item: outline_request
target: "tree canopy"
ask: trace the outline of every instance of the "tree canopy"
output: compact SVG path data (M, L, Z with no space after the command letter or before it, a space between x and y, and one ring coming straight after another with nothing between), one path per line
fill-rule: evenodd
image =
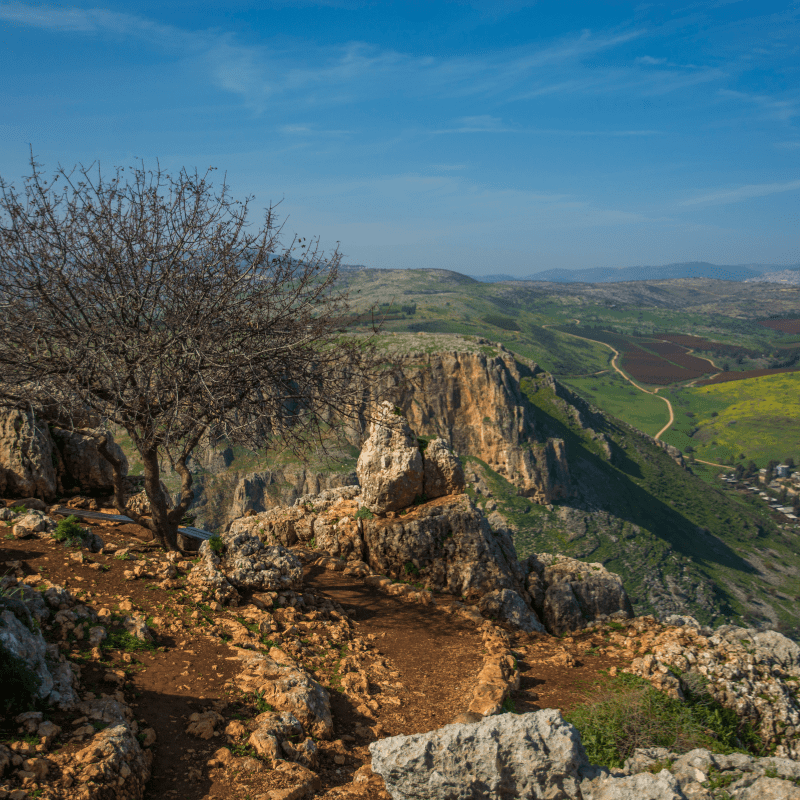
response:
M102 441L99 449L114 466L117 509L150 528L166 548L175 549L178 527L193 498L192 477L186 462L201 440L223 437L242 445L304 448L333 422L360 413L377 363L371 336L348 334L345 329L352 316L348 296L337 287L340 253L325 254L317 241L294 237L286 244L272 204L257 226L249 222L252 198L233 200L224 181L215 188L211 170L170 174L159 168L115 168L107 179L97 165L57 169L49 178L31 157L31 172L20 189L0 178L0 404L70 420L78 427L91 417L124 428L141 456L152 517L143 518L125 504L120 466ZM167 464L181 476L181 500L171 510L160 488L160 465Z

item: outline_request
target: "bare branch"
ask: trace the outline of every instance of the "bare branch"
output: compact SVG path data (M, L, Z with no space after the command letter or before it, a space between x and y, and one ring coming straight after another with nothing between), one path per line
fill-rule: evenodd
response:
M211 171L171 174L139 165L103 176L98 165L58 168L49 179L31 155L31 173L20 190L0 178L0 375L0 404L53 409L74 419L92 414L125 428L143 459L146 489L153 513L149 526L168 547L175 547L177 526L191 501L192 478L186 462L202 437L223 438L249 447L278 446L302 450L332 424L359 419L377 361L371 336L342 334L352 318L347 295L338 289L339 251L326 255L316 241L294 240L284 248L273 205L257 227L249 221L252 199L233 200L224 181L218 189L211 182ZM163 458L181 475L181 500L170 512L160 489L159 463ZM120 509L124 503L115 467L116 501Z

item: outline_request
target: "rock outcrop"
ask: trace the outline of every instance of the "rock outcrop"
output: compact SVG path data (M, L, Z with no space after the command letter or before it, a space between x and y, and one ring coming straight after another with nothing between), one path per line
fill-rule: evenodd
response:
M549 709L531 714L491 716L478 723L449 725L426 734L392 737L371 744L372 770L382 776L394 800L419 800L423 798L457 798L461 800L484 800L496 797L520 798L567 798L579 800L581 776L579 770L589 764L577 730L563 720L559 711Z
M290 664L279 663L262 654L254 654L246 660L244 670L236 677L236 685L245 693L258 693L261 698L280 712L287 712L295 718L313 735L323 739L329 739L333 730L333 724L328 693L303 670ZM274 724L274 719L270 717L270 722Z
M706 800L800 800L800 762L778 757L755 757L740 753L721 755L699 748L680 755L665 748L636 749L622 769L612 771L589 763L576 728L563 721L559 711L550 709L528 714L492 716L476 723L449 725L426 734L393 737L370 744L373 770L382 776L393 800L438 800L443 797L470 800L505 797L523 800Z
M69 430L53 426L31 413L12 410L0 414L0 494L16 497L33 497L52 502L58 492L77 489L90 492L109 491L113 488L113 473L110 465L97 450L98 437L106 433L98 430ZM127 473L127 461L121 448L111 440L110 449L123 463L123 473Z
M50 432L62 461L61 482L63 490L78 488L82 491L104 491L109 492L113 490L113 470L110 463L100 455L97 449L97 442L104 432L98 431L70 430L53 427ZM117 458L123 463L123 475L127 474L128 462L121 448L112 439L109 443L109 451Z
M523 393L521 383L526 380L532 391L556 392L555 382L535 364L524 365L502 346L497 346L498 355L493 356L480 352L447 351L432 353L417 352L398 358L399 383L387 388L392 399L418 435L440 437L458 453L477 457L519 487L521 493L539 503L549 503L572 494L571 479L563 440L546 436L537 423L536 410Z
M364 506L374 513L382 514L406 508L423 495L423 483L424 469L422 453L416 438L400 411L389 403L384 403L376 410L376 419L371 423L369 436L363 446L357 465L357 473L362 492Z
M323 550L331 555L359 562L390 580L421 582L428 590L445 592L477 604L485 615L527 632L576 630L599 618L632 616L630 603L619 579L600 566L544 555L520 565L509 529L492 524L464 492L464 473L459 461L442 439L434 439L424 449L402 415L386 402L380 408L358 463L361 488L347 488L300 499L291 508L275 508L268 512L234 521L224 540L241 535L260 537L270 544L290 547L299 542Z
M533 554L526 562L527 575L526 586L532 598L533 604L549 632L558 635L583 628L595 620L607 618L632 618L633 612L630 601L619 576L608 571L601 563L587 563L563 556L546 554Z
M50 665L47 659L58 655L47 647L40 630L31 630L24 624L10 610L5 610L0 613L0 646L22 661L33 673L39 681L38 698L46 702L64 707L71 707L77 700L74 688L77 681L68 664L63 661Z
M701 626L691 617L668 618L669 625L652 623L646 618L637 618L628 628L627 645L632 654L637 650L646 654L634 657L628 671L649 680L658 689L679 697L684 690L705 693L749 722L776 756L800 760L800 705L797 694L800 683L800 646L775 631L760 631L727 625L714 630Z
M30 413L13 410L0 414L0 493L5 496L34 497L49 501L54 498L59 487L56 473L57 455L46 422Z
M282 546L268 546L254 533L246 531L237 531L222 538L220 551L216 552L207 540L202 543L200 549L200 561L190 574L188 582L211 593L218 603L237 605L240 598L239 591L274 592L302 590L302 565L295 555Z

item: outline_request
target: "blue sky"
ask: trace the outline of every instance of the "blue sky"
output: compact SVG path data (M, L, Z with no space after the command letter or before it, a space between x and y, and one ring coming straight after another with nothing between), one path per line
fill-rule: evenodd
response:
M0 2L0 176L17 182L26 172L30 145L45 168L99 160L104 169L139 159L171 169L213 166L226 173L234 195L255 194L254 209L279 200L287 231L341 245L346 262L386 267L441 267L476 274L692 261L787 264L800 262L800 5L796 2L525 2L361 2L357 0L233 0L223 3L151 2L55 5Z

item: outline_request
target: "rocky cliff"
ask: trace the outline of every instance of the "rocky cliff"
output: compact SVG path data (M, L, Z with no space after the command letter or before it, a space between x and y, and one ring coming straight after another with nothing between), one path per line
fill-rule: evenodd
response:
M458 454L477 457L518 487L521 493L538 503L549 503L569 497L572 493L569 469L563 440L548 435L537 422L533 407L524 396L521 386L525 379L549 377L536 365L524 363L504 348L498 347L497 355L471 351L413 352L399 358L397 363L400 379L390 394L418 435L443 437Z
M34 498L51 501L60 493L74 491L98 492L111 491L113 484L113 472L111 466L97 451L97 440L106 433L98 429L80 430L60 428L29 412L10 410L0 413L0 494L13 497ZM127 460L122 450L112 440L111 449L123 462L123 470L127 473Z

